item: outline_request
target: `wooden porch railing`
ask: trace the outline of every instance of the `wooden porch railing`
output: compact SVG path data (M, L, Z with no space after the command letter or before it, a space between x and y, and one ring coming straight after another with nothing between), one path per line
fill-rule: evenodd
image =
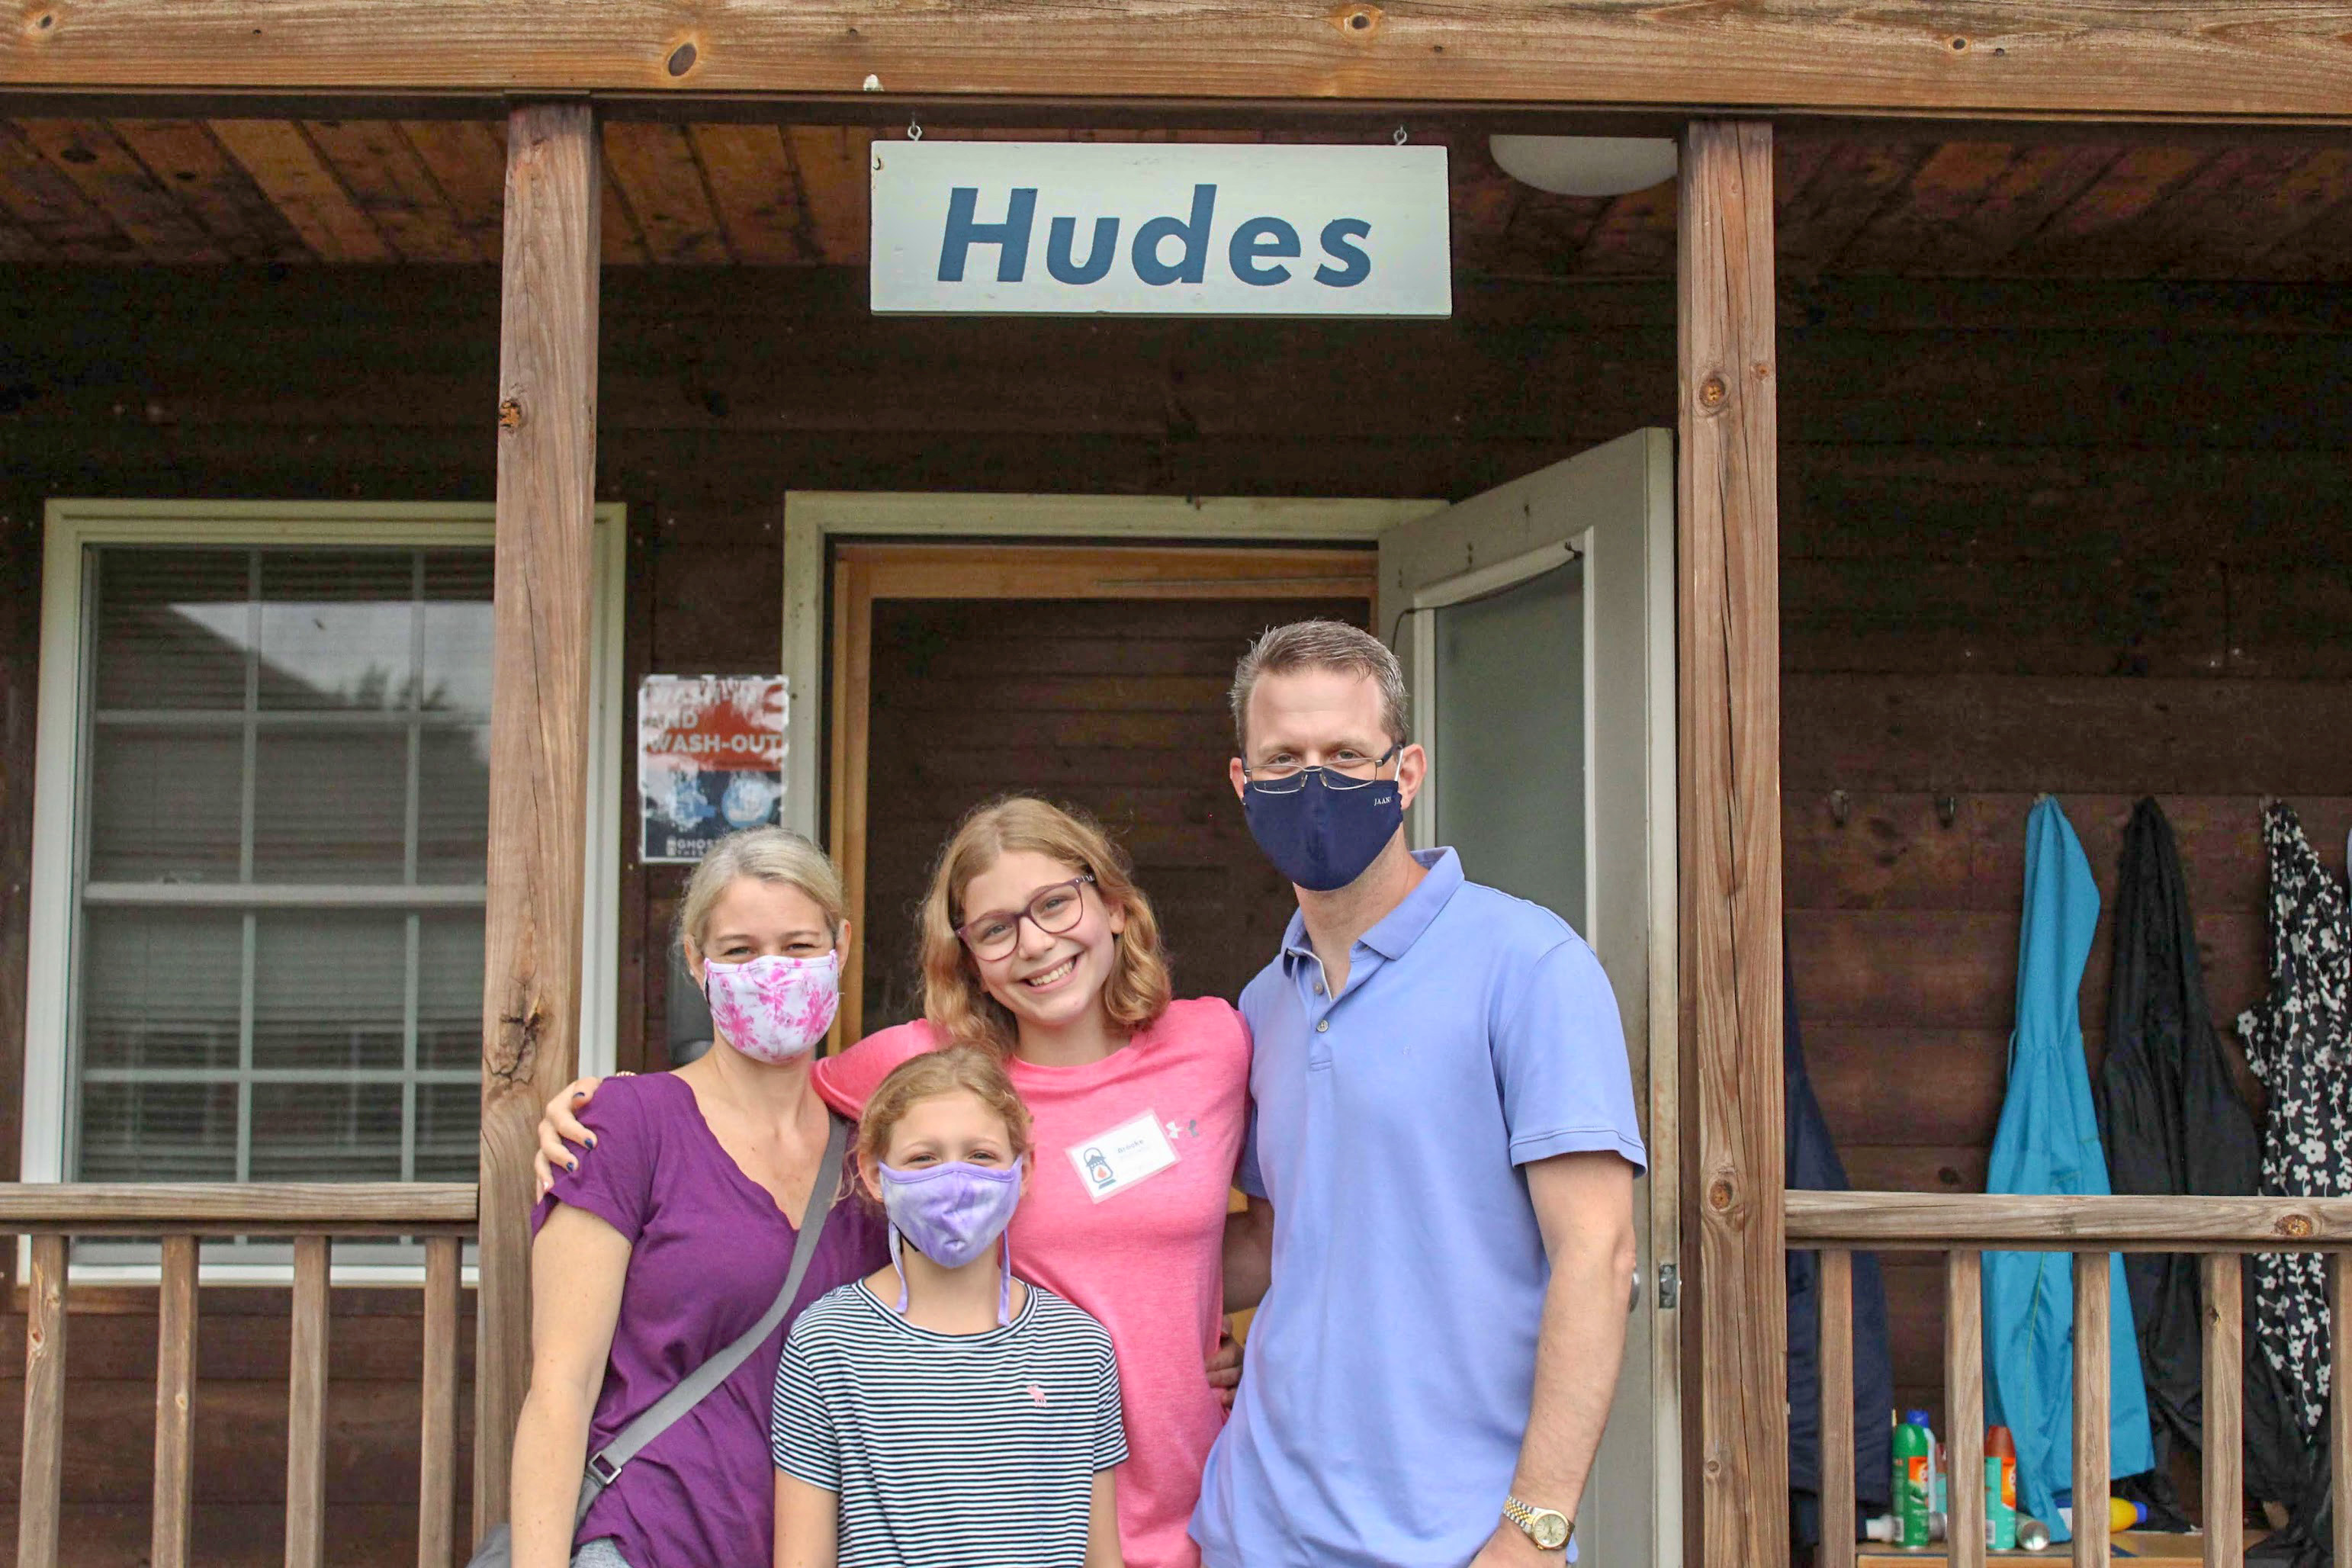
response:
M1831 1525L1854 1517L1852 1249L1941 1251L1948 1257L1945 1363L1949 1486L1947 1532L1949 1563L1980 1568L1986 1558L1983 1490L1983 1376L1980 1280L1983 1251L2066 1251L2074 1256L2074 1563L2106 1566L2110 1555L2109 1525L2101 1500L2109 1489L2109 1252L2189 1253L2200 1256L2203 1302L2204 1510L2203 1562L2209 1568L2242 1563L2242 1254L2292 1251L2326 1252L2333 1334L2332 1385L2341 1392L2352 1360L2352 1296L2343 1254L2352 1247L2352 1199L2084 1197L1789 1192L1784 1202L1788 1247L1821 1251L1822 1568L1852 1568L1857 1548L1852 1530ZM2338 1397L2332 1405L2330 1483L2338 1500L2352 1496L2352 1399ZM2335 1561L2352 1564L2352 1510L2340 1504L2333 1510Z
M324 1455L331 1242L336 1237L417 1237L425 1245L418 1561L421 1568L447 1568L453 1552L460 1246L476 1228L477 1188L469 1184L115 1185L0 1184L0 1235L30 1237L18 1568L55 1568L59 1553L68 1246L74 1237L123 1236L163 1238L151 1568L185 1568L189 1563L198 1238L208 1236L288 1237L294 1245L286 1532L288 1568L320 1568L324 1561Z

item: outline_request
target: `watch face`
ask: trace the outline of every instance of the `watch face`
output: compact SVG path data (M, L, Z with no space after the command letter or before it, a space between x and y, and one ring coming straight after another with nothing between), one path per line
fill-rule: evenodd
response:
M1569 1535L1569 1526L1564 1517L1555 1512L1547 1511L1537 1514L1532 1522L1532 1535L1536 1544L1548 1551L1559 1549L1566 1544Z

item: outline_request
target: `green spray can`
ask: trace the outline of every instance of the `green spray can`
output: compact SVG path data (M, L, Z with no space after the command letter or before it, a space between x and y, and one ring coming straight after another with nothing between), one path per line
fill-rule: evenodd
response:
M1932 1439L1924 1412L1911 1411L1894 1433L1894 1454L1896 1483L1894 1511L1900 1528L1900 1545L1923 1547L1931 1544L1932 1479Z

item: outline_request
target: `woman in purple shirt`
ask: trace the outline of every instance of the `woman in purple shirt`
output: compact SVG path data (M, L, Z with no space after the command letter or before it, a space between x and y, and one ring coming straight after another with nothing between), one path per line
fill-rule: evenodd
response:
M830 1113L811 1086L812 1049L831 1024L848 930L838 876L821 852L796 835L763 828L722 839L696 868L680 908L677 937L688 966L711 998L717 1041L708 1054L676 1072L610 1080L583 1118L592 1131L617 1134L599 1159L561 1172L534 1215L532 1378L518 1427L511 1482L514 1568L708 1568L772 1562L774 1482L766 1426L780 1344L803 1305L887 1264L887 1230L877 1212L849 1195L837 1195L785 1321L727 1381L655 1439L596 1500L575 1533L572 1521L585 1459L677 1383L758 1321L781 1291L830 1131Z

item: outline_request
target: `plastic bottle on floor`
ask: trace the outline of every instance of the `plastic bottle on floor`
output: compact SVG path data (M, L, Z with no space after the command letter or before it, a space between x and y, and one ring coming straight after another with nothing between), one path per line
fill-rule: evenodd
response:
M1926 1411L1906 1411L1904 1422L1895 1428L1894 1448L1896 1469L1896 1492L1894 1500L1894 1514L1901 1526L1899 1545L1922 1547L1931 1542L1933 1440Z
M1989 1427L1985 1441L1985 1472L1987 1545L1993 1550L2013 1550L2017 1545L2018 1513L2016 1506L2015 1476L2016 1455L2012 1433L2004 1425Z

